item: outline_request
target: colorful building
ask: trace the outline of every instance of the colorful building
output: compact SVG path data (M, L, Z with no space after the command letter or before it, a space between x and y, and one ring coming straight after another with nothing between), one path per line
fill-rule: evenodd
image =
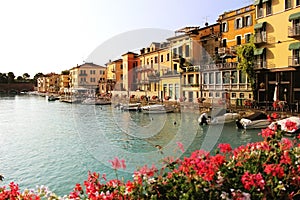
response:
M134 91L137 89L137 85L136 80L137 80L136 73L136 68L139 64L138 54L132 52L128 52L122 55L123 77L123 86L124 90L128 92L128 96L130 91Z
M287 103L285 106L290 107L291 110L298 110L298 102L300 98L300 82L296 80L300 75L299 64L300 42L300 1L296 0L275 1L269 0L256 0L254 4L256 9L256 17L257 23L254 28L255 30L255 42L257 49L255 53L257 62L256 66L257 72L257 95L260 106L266 106L271 107L272 102L276 99ZM275 87L277 87L278 94L274 95Z
M116 91L120 91L124 90L123 83L123 60L121 59L116 59L118 60L110 61L106 64L107 68L106 73L107 74L106 81L106 92L109 93L114 90Z

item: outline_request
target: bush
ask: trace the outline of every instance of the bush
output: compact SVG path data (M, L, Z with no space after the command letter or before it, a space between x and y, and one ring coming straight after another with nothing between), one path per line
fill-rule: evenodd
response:
M219 144L216 154L212 155L208 152L198 150L192 153L190 157L175 160L171 157L165 158L163 167L159 170L154 166L149 167L145 166L137 170L133 174L133 180L125 182L118 179L117 170L126 167L125 161L116 158L111 162L112 166L116 173L116 179L107 181L104 173L101 177L99 173L88 173L88 178L83 185L77 183L74 189L65 199L246 199L300 199L300 153L299 136L293 140L283 137L284 133L275 126L274 130L267 128L260 133L264 140L260 142L246 144L233 150L229 144ZM17 184L11 183L8 190L4 187L0 188L0 199L31 199L27 196L32 195L37 200L40 194L49 199L59 199L56 196L48 192L41 193L37 192L20 192ZM295 128L295 124L288 121L286 125L290 131ZM178 142L178 148L184 152L182 144Z

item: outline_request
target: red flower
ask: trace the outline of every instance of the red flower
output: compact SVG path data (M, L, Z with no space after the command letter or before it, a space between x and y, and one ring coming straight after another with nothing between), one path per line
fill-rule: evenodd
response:
M292 131L296 131L297 129L297 124L295 122L288 120L287 120L285 124L285 125L287 129L287 130Z
M126 167L125 160L124 159L120 160L119 159L118 157L114 157L116 158L113 160L108 161L112 163L112 166L115 171L116 170L121 168L125 169Z
M184 147L182 143L180 142L176 142L180 150L184 153Z
M263 129L261 133L262 137L266 139L267 138L271 137L271 138L275 135L275 131L269 128L265 128L267 129Z
M280 178L284 177L284 169L278 164L265 164L264 167L265 167L264 172L268 174L274 176L278 176L276 177Z
M241 178L241 180L245 189L250 190L253 188L251 187L257 188L264 189L265 183L265 182L261 174L260 173L256 174L250 174L247 170Z
M221 144L219 144L218 147L219 148L221 153L226 153L231 151L232 149L230 145L231 144L225 143Z

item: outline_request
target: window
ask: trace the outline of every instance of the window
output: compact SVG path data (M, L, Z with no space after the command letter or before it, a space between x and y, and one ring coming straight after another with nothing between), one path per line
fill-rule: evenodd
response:
M169 95L172 99L173 93L173 84L169 84Z
M212 72L213 73L209 73L209 84L214 84L214 73Z
M96 70L90 70L90 74L95 74L96 72Z
M160 62L163 62L163 55L161 55Z
M178 47L178 52L179 56L183 56L182 50L183 50L182 46Z
M174 64L174 71L177 71L177 64Z
M250 42L251 34L245 34L245 43L249 43Z
M192 74L188 75L188 84L194 84L194 76L195 75Z
M86 70L80 70L80 75L85 75L86 74Z
M185 48L185 53L186 57L189 57L190 55L190 51L189 53L190 50L189 45L186 45Z
M173 48L173 56L176 57L177 55L177 48Z
M222 42L222 47L227 47L227 39L223 39Z
M231 78L232 83L235 84L237 83L238 78L237 71L232 71Z
M95 78L90 78L90 82L96 82Z
M220 93L218 92L216 92L215 95L216 97L220 97Z
M252 97L251 93L250 95L249 93L249 99L253 98Z
M228 23L226 22L222 22L221 29L222 32L228 32Z
M300 0L296 0L296 6L299 6L300 4Z
M292 0L285 0L285 9L289 9L292 8Z
M216 72L216 84L221 84L221 72Z
M257 9L257 17L259 18L263 17L263 6L260 2L260 4L258 4Z
M266 15L271 15L272 13L272 0L268 0L270 1L267 1L266 6Z
M156 55L154 61L156 63L158 63L158 57Z
M241 71L239 71L239 82L242 83L246 83L246 74Z
M241 36L237 36L236 39L236 45L241 45Z
M252 25L252 18L250 14L249 16L245 16L244 21L244 25L247 27Z
M204 85L205 84L208 84L208 74L206 73L204 73L203 77L204 75L203 80Z
M179 84L175 84L175 100L177 100L179 96Z
M213 97L213 93L211 92L209 92L209 97L213 98L211 97Z
M242 18L237 18L235 21L235 29L239 29L243 27L243 22Z
M242 98L244 98L244 93L240 93L239 97Z
M123 65L121 63L120 68L121 69L123 69ZM142 64L142 61L141 62Z
M167 54L167 56L166 60L169 61L170 57L168 52Z
M236 93L232 93L231 96L232 98L236 98Z

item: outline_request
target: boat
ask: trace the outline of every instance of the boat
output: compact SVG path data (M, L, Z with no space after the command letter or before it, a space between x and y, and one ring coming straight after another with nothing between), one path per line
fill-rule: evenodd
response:
M239 120L236 120L236 125L238 129L261 129L266 128L270 125L271 121L265 113L261 112L254 112L253 114L243 118Z
M111 101L107 99L97 98L88 98L84 99L81 103L87 105L110 105L111 103Z
M166 107L165 105L159 104L153 104L155 105L151 105L143 106L141 107L141 111L146 114L161 114L174 112L174 108L172 107Z
M52 95L50 96L48 96L48 101L55 101L59 99L59 98Z
M274 130L274 129L277 123L277 127L279 127L283 132L284 130L285 135L292 136L300 132L300 118L295 116L293 116L284 119L272 122L268 127ZM292 127L295 129L289 130L286 123L289 122L289 121L295 123L295 127Z
M124 111L140 111L141 105L141 103L129 103L127 104L120 104L119 108Z
M231 123L235 121L240 118L240 115L237 113L233 112L229 112L225 109L221 109L221 110L214 111L213 113L210 113L214 115L213 116L209 116L205 113L203 113L199 116L198 121L200 125L207 124L214 125L227 123Z

